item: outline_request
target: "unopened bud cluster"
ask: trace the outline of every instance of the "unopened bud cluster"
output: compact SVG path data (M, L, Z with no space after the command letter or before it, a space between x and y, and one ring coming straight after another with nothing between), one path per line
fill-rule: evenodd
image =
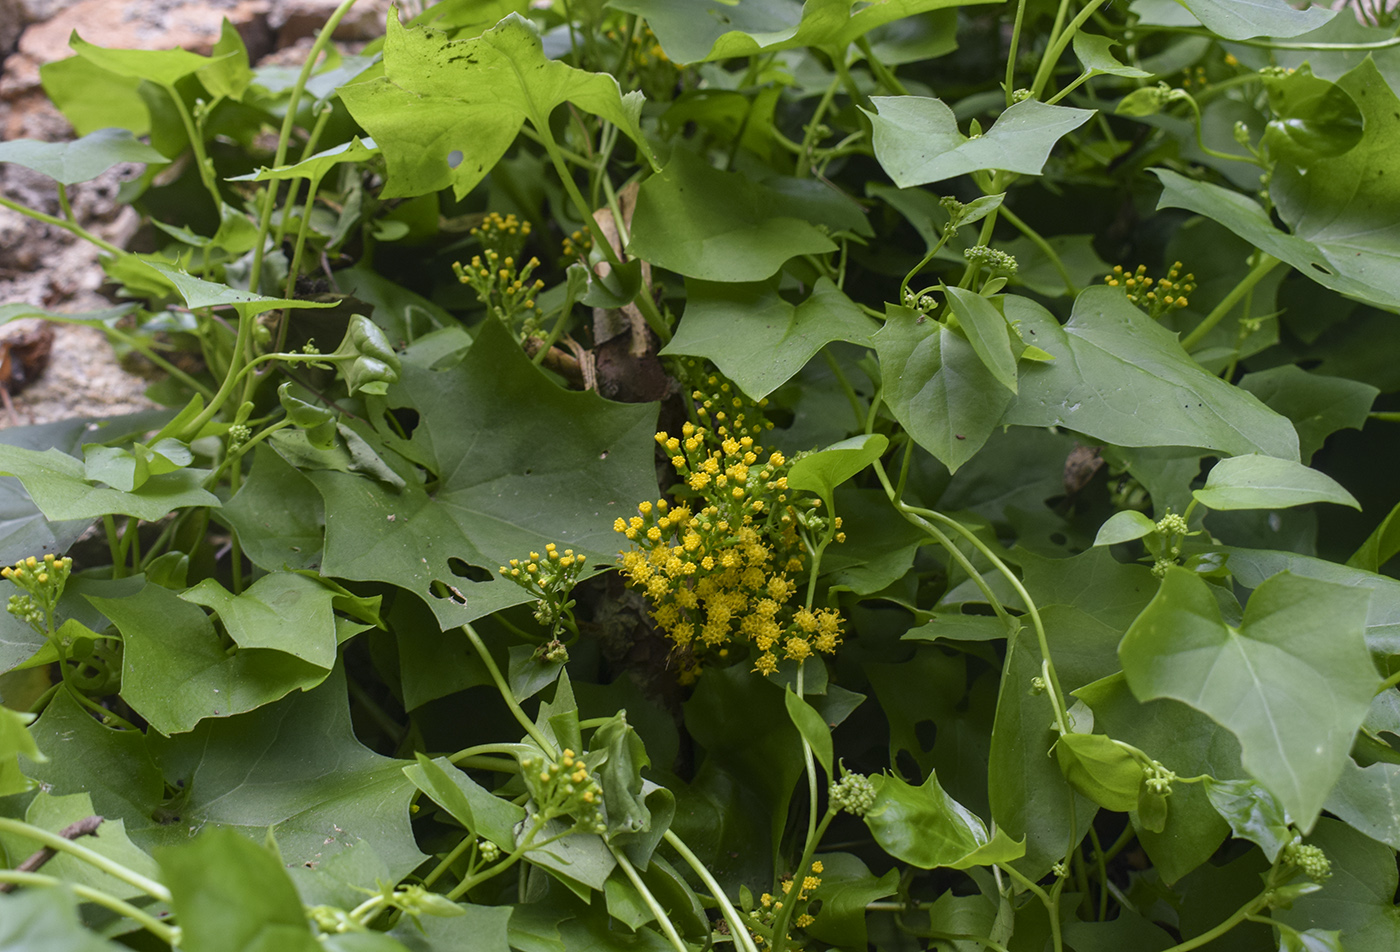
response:
M1014 257L1006 252L991 248L985 245L978 245L964 250L964 257L976 268L988 270L994 274L1009 276L1016 274L1018 267L1018 263Z
M857 773L847 773L829 786L830 803L837 808L858 816L864 816L875 806L876 792L873 784L868 777Z
M1319 883L1324 881L1332 875L1330 863L1322 849L1314 845L1294 843L1285 848L1283 858L1285 862L1291 864L1311 880Z

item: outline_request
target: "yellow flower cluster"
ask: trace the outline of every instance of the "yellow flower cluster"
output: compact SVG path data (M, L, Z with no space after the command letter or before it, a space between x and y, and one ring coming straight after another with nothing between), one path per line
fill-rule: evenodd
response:
M499 257L518 257L532 229L529 221L519 221L514 213L503 216L496 212L489 212L480 225L471 229L469 234L477 239L484 251L495 251Z
M582 759L570 749L565 749L556 762L547 762L540 756L527 756L520 760L521 774L539 816L545 819L568 816L575 820L575 831L601 834L608 829L601 810L603 790Z
M809 902L812 894L822 883L820 876L824 868L821 860L811 863L810 874L804 876L799 884L792 878L784 878L779 885L779 897L767 892L761 895L758 908L749 910L750 932L758 944L771 943L772 930L778 915L785 905L793 902L804 903ZM792 925L803 929L816 921L814 916L804 911L792 919ZM792 896L796 885L796 897Z
M671 62L664 52L658 39L649 26L644 24L641 30L631 35L631 57L638 68L645 68L653 64L671 65ZM605 38L619 43L619 36L614 30L605 31Z
M1188 307L1188 297L1196 288L1194 274L1181 275L1182 263L1178 261L1173 263L1166 276L1156 283L1157 289L1153 290L1154 279L1146 275L1146 267L1140 264L1135 271L1125 272L1122 266L1116 266L1104 280L1109 286L1123 288L1130 302L1146 309L1153 318L1157 318L1170 309Z
M522 314L526 316L527 330L531 328L536 317L534 296L545 286L543 281L530 282L531 275L540 262L534 256L518 267L515 257L503 255L492 249L487 249L483 256L474 256L466 268L459 262L453 264L454 272L461 283L469 285L476 291L479 301L499 319L508 324Z
M59 558L47 553L42 559L31 556L20 560L13 566L0 569L0 575L18 587L23 594L10 595L6 611L28 624L41 634L46 634L52 622L52 616L70 575L73 563L70 557Z
M561 248L562 256L566 258L585 257L592 247L592 240L591 233L585 228L574 232L563 240Z
M613 527L636 546L620 556L622 572L631 585L644 591L652 602L654 619L679 648L727 655L727 644L739 636L754 644L758 653L754 669L767 676L777 670L780 657L800 662L816 653L832 654L841 640L841 617L834 609L793 609L787 604L798 587L789 575L804 569L797 504L789 501L786 458L778 451L767 454L748 434L737 437L722 425L716 432L687 423L678 438L662 431L656 437L687 490L705 504L695 512L688 503L672 507L664 500L641 503L636 516L617 519ZM800 504L811 509L820 500Z
M530 552L526 560L511 559L508 565L499 566L499 574L523 588L537 599L535 614L536 620L551 631L551 637L557 637L562 626L572 622L572 601L568 601L568 596L584 566L586 556L576 555L571 548L560 553L555 543L547 543L543 558L536 552Z

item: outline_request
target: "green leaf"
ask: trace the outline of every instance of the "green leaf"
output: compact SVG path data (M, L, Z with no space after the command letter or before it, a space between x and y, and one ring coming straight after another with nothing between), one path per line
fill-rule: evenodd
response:
M1117 288L1093 287L1079 293L1069 321L1062 328L1047 311L1025 297L1006 296L1005 311L1026 342L1053 353L1055 361L1030 365L1021 371L1018 395L1001 422L1037 427L1062 426L1118 446L1188 446L1209 448L1233 455L1255 453L1293 460L1298 458L1297 436L1290 423L1254 398L1205 371L1181 348L1175 336L1130 304Z
M1116 513L1103 523L1098 532L1094 541L1094 546L1106 546L1138 539L1156 530L1156 522L1136 510L1124 510Z
M104 940L83 926L76 897L66 888L44 889L25 889L13 894L0 894L0 952L119 952L126 947Z
M1065 733L1061 736L1055 747L1056 757L1070 784L1080 793L1106 809L1126 813L1136 809L1144 775L1142 767L1131 755L1112 739L1102 734Z
M164 163L168 160L159 152L136 139L129 131L113 128L104 128L71 142L45 142L27 139L0 142L0 161L18 164L53 178L64 186L92 180L114 166L124 163Z
M208 830L186 845L161 849L157 854L164 880L172 892L171 908L181 927L181 948L193 952L314 952L321 947L312 937L305 912L280 858L267 848L230 829Z
M746 0L740 4L727 0L611 0L610 7L644 17L657 36L668 58L679 64L739 57L802 47L822 47L844 56L849 45L879 26L925 12L992 0L893 0L860 6L853 0Z
M461 949L471 949L475 952L509 952L511 947L507 940L508 927L514 927L516 919L522 918L519 911L529 906L493 906L465 905L460 907L464 914L452 918L403 916L388 935L402 941L410 952L454 952Z
M1259 845L1270 862L1275 861L1279 853L1294 838L1287 813L1274 795L1255 781L1247 780L1219 781L1209 778L1203 782L1212 806L1227 822L1236 837L1249 840Z
M1261 205L1246 196L1220 186L1192 180L1166 169L1152 169L1164 186L1157 208L1183 208L1212 219L1267 253L1287 263L1312 280L1330 289L1389 309L1400 308L1400 283L1395 280L1397 257L1394 240L1384 234L1390 226L1387 222L1365 222L1374 211L1362 201L1354 211L1350 200L1334 203L1345 196L1320 194L1312 176L1308 177L1310 192L1296 194L1282 189L1274 198L1285 221L1292 223L1293 235L1277 229ZM1363 146L1348 152L1346 160L1359 159L1370 150ZM1349 188L1360 187L1355 177L1347 179ZM1286 174L1286 167L1279 168L1275 180ZM1328 175L1317 162L1318 176ZM1310 194L1318 194L1317 204L1311 204ZM1335 219L1338 223L1336 230L1326 227ZM1297 203L1308 198L1306 207Z
M1380 762L1363 768L1349 759L1336 785L1331 792L1325 804L1326 810L1364 834L1395 849L1400 849L1400 765Z
M1329 860L1333 874L1321 890L1295 900L1291 908L1275 910L1271 916L1297 929L1340 930L1340 946L1348 952L1387 952L1400 944L1400 919L1397 915L1394 897L1397 881L1394 850L1337 821L1323 818L1307 841L1322 849Z
M103 482L115 489L125 492L131 492L141 488L151 476L164 475L178 470L192 462L193 456L186 444L171 438L164 438L149 447L141 443L134 443L131 450L91 444L84 446L84 469L86 478L93 482Z
M1247 374L1238 381L1239 387L1253 394L1269 407L1292 421L1300 439L1300 459L1307 462L1333 432L1347 428L1359 430L1365 425L1368 413L1379 392L1376 388L1356 380L1326 376L1302 370L1295 363Z
M822 883L812 894L813 901L821 901L821 915L803 930L820 941L842 948L860 949L868 948L866 909L868 904L894 894L899 885L899 871L892 868L877 879L859 858L849 853L825 853L818 856L824 867L821 876Z
M1074 33L1072 43L1074 52L1086 71L1095 75L1111 75L1129 78L1149 78L1152 74L1146 71L1133 67L1124 66L1112 52L1112 47L1118 45L1118 41L1105 37L1089 33L1081 29Z
M437 372L405 363L401 381L390 390L391 405L414 407L421 419L410 441L390 440L387 445L424 462L433 475L432 491L415 482L397 491L358 475L321 471L307 474L325 499L327 535L322 573L339 578L386 581L416 593L432 607L444 629L530 599L520 587L498 579L495 567L552 543L573 548L596 564L608 562L618 549L612 519L633 513L637 502L656 495L653 455L656 406L613 404L592 393L563 392L532 364L500 322L486 322L462 362ZM433 584L435 580L455 587L468 599L465 608ZM491 581L473 581L471 566L481 570Z
M834 510L835 489L878 460L888 447L888 438L880 434L864 434L834 444L814 453L799 458L791 465L788 478L790 488L816 493Z
M83 463L56 449L39 452L18 447L0 445L0 473L18 477L44 516L53 521L90 520L106 514L126 514L150 522L158 521L176 509L194 506L218 507L219 499L201 486L209 471L197 469L182 469L160 476L152 476L134 493L90 485L87 480Z
M1193 13L1210 31L1228 40L1239 40L1262 36L1285 38L1294 37L1318 28L1331 19L1335 12L1324 7L1316 6L1300 10L1291 6L1284 0L1176 0Z
M945 288L949 307L973 349L995 379L1013 393L1017 392L1017 357L1013 352L1012 332L997 303L970 290L950 286Z
M644 182L639 188L628 252L655 265L695 279L729 283L761 281L775 274L789 258L807 254L823 254L837 249L827 234L808 221L801 203L742 174L714 169L705 159L679 148L661 171Z
M216 58L206 57L180 49L156 50L122 49L110 49L96 46L82 39L75 30L68 43L82 58L104 70L119 76L149 80L160 85L170 86L180 79L234 55L233 51Z
M645 783L640 772L651 764L643 741L627 720L625 711L619 711L596 730L589 742L589 752L605 751L607 757L594 771L602 786L606 805L610 842L617 837L650 832L653 817L645 801Z
M1205 487L1194 491L1192 496L1204 506L1217 510L1284 508L1316 502L1330 502L1361 509L1360 505L1346 489L1324 474L1297 462L1253 454L1221 460L1210 471Z
M285 652L328 670L335 664L338 642L335 609L345 611L368 625L378 625L377 610L380 598L358 599L334 582L310 574L277 572L263 576L237 596L231 594L212 578L206 578L180 595L183 600L214 610L231 638L242 648L264 648Z
M1269 577L1284 571L1353 588L1353 598L1368 605L1365 627L1366 644L1374 655L1400 654L1400 583L1389 577L1290 552L1278 552L1224 546L1220 551L1227 557L1229 566L1237 582L1246 588L1257 588Z
M204 610L161 586L148 583L139 593L125 598L88 598L121 631L124 643L122 697L158 731L167 735L189 731L204 718L228 716L252 710L296 690L313 688L327 676L329 669L276 650L255 647L227 649ZM258 641L276 637L277 631L256 633Z
M1131 689L1140 700L1171 697L1196 707L1233 732L1240 741L1244 767L1276 796L1292 819L1305 829L1310 827L1341 772L1356 732L1365 719L1377 680L1362 634L1366 606L1343 586L1283 573L1262 582L1247 602L1241 627L1227 626L1207 583L1186 569L1171 568L1159 592L1126 634L1118 652Z
M96 834L78 841L89 849L135 872L153 879L159 876L156 863L128 839L123 819L110 818L103 821ZM96 814L89 794L85 792L56 797L41 790L30 802L24 813L25 822L42 829L56 831ZM146 895L141 889L101 871L78 857L60 852L44 865L43 873L61 878L64 882L96 888L123 900ZM33 840L9 834L0 836L0 847L11 857L25 857L37 847Z
M1003 170L1038 176L1058 140L1087 121L1094 111L1050 105L1031 99L1009 106L985 134L971 139L960 132L953 110L939 99L913 96L871 97L876 113L865 110L872 123L875 155L888 175L901 188L935 182L982 170Z
M85 136L104 129L115 127L125 129L137 136L145 135L151 131L150 113L137 90L142 81L138 78L120 75L99 67L79 55L43 64L40 68L40 78L45 92L73 126L78 136Z
M1308 63L1283 76L1264 75L1263 80L1274 115L1269 122L1264 135L1264 144L1275 157L1305 169L1318 159L1336 157L1353 149L1363 139L1363 116L1354 99L1340 86L1314 76Z
M833 777L833 746L830 727L818 712L808 703L789 688L785 688L784 700L788 716L812 750L816 760L822 767L828 777Z
M463 772L444 760L431 760L419 752L416 765L404 766L403 772L415 786L443 807L473 835L486 838L507 852L514 850L516 839L514 828L526 818L525 810L505 799L494 796L474 782Z
M1168 698L1143 703L1134 698L1121 672L1075 690L1073 695L1085 702L1094 712L1096 728L1134 745L1181 776L1211 775L1220 780L1243 778L1238 744L1233 735L1193 708ZM1211 858L1229 831L1227 825L1208 800L1202 784L1175 784L1165 804L1167 810L1163 825L1155 830L1147 825L1141 801L1134 822L1142 845L1164 882L1173 884Z
M874 337L884 383L884 400L899 422L919 444L954 472L978 452L999 423L1013 396L988 370L965 337L937 322L930 322L910 309L887 305L888 321Z
M931 771L923 786L914 787L893 774L871 778L876 790L876 804L863 818L879 846L892 856L924 869L943 867L958 869L1009 862L1025 854L1025 843L1013 841L1001 830L990 836L983 821L946 795L937 780L936 773Z
M262 167L256 172L230 177L226 181L278 181L292 179L306 179L318 182L337 165L349 162L363 162L380 153L374 139L355 136L348 142L323 150L292 164L273 168Z
M1023 236L1004 243L998 243L998 247L1014 257L1018 263L1018 269L1011 282L1048 297L1061 297L1088 286L1098 277L1111 270L1109 266L1098 254L1094 247L1095 236L1081 234L1045 236L1045 242L1058 257L1058 264L1038 244ZM1070 281L1067 285L1065 271Z
M220 512L220 517L236 530L244 553L255 565L267 571L312 568L319 564L324 536L324 508L321 496L312 482L301 472L287 463L278 453L265 445L255 448L253 467L238 491Z
M685 311L674 337L660 353L700 356L710 360L753 399L762 399L797 374L820 349L832 341L841 340L868 346L877 325L828 279L820 277L807 299L794 306L779 295L776 280L757 283L714 283L690 279L686 281L687 295Z
M615 125L635 142L644 156L650 152L638 125L643 98L638 91L623 96L616 79L605 73L590 73L545 57L539 37L530 23L515 12L478 38L451 41L443 33L423 27L402 27L396 11L390 13L384 45L384 77L340 87L339 96L357 122L370 133L384 154L389 173L381 198L412 197L451 187L459 200L475 187L500 160L527 119L536 130L547 131L551 112L566 101Z
M160 275L173 285L189 307L194 308L227 306L232 308L245 320L267 311L288 308L322 308L335 306L335 301L317 301L271 298L235 289L225 284L207 281L193 276L182 270L160 262L145 260L143 264Z
M30 762L42 763L48 760L40 751L28 728L35 716L0 706L0 797L27 791L32 785L25 775L25 771L19 762L20 755Z

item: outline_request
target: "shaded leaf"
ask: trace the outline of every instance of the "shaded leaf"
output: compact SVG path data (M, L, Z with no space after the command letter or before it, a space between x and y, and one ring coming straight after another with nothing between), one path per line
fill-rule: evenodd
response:
M787 687L784 697L785 704L789 718L812 750L816 760L822 767L828 777L833 777L833 747L830 729L822 716L808 703Z
M1284 0L1178 0L1210 30L1226 39L1247 39L1260 36L1293 37L1318 28L1331 19L1335 11L1316 6L1300 10L1291 6Z
M68 889L30 889L11 894L0 894L0 952L118 952L125 947L101 938L84 927L79 914L77 900Z
M1288 816L1282 805L1270 792L1255 781L1247 780L1220 781L1209 779L1203 781L1207 795L1216 811L1226 820L1235 836L1256 843L1272 863L1280 852L1293 838Z
M788 481L791 488L816 493L834 509L835 489L864 470L879 459L888 446L888 439L881 434L864 434L832 445L814 453L798 458L789 469Z
M717 282L755 282L772 276L793 256L831 252L838 247L803 215L802 204L740 173L716 170L704 159L678 148L662 171L647 179L639 189L628 251L654 265L694 278ZM832 286L827 296L845 297ZM675 227L683 220L685 228Z
M108 514L126 514L150 522L158 521L176 509L194 506L219 506L219 499L200 485L209 471L188 468L149 478L137 491L129 492L96 486L87 481L84 463L56 449L39 452L18 447L0 445L0 471L19 478L44 516L52 521L89 520Z
M819 279L807 299L794 306L778 295L776 281L757 283L716 283L688 280L685 312L676 333L660 353L701 356L711 361L753 399L764 398L800 371L823 346L837 339L867 346L877 326L826 277Z

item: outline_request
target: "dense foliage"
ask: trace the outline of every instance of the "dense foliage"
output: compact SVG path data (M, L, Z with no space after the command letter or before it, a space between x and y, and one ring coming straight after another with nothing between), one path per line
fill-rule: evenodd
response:
M1400 584L1383 571L1400 548L1388 403L1400 386L1400 37L1383 4L1297 9L1281 0L875 0L444 0L353 57L328 47L344 1L301 70L251 66L231 26L210 55L106 49L74 36L75 57L44 67L44 87L81 136L72 143L0 142L0 158L51 175L59 214L19 210L98 244L119 305L101 313L41 316L101 327L131 360L158 368L160 412L0 432L0 555L10 599L0 630L0 949L180 949L196 952L647 949L1114 950L1392 950L1400 946L1396 852L1400 838ZM122 194L149 222L135 251L108 246L73 219L67 190L122 163L141 164Z

